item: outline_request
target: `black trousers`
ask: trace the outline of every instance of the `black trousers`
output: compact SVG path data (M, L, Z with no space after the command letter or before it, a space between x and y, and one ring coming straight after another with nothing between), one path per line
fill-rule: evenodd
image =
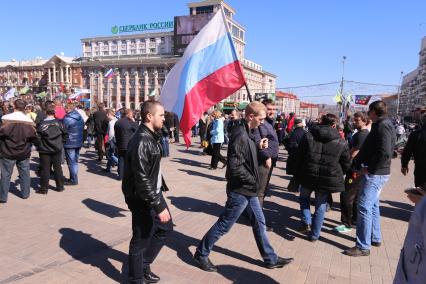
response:
M357 217L357 204L358 194L362 184L362 175L353 180L350 184L345 180L345 191L340 194L340 198L341 220L342 224L348 227L352 227L356 223Z
M222 156L220 152L221 148L221 143L215 143L211 145L213 149L212 153L211 166L213 168L217 168L218 164L219 160L220 161L224 164L226 164L226 158Z
M136 209L132 209L132 227L133 233L129 248L129 283L135 284L139 284L143 283L143 270L149 268L150 265L155 259L164 245L168 236L173 230L173 225L172 220L166 223L161 223L155 212L149 208L140 208Z
M62 189L64 186L64 179L61 165L62 157L62 151L52 154L47 154L41 153L39 154L40 158L40 188L43 190L47 190L49 185L50 174L50 170L53 165L54 175L57 189Z

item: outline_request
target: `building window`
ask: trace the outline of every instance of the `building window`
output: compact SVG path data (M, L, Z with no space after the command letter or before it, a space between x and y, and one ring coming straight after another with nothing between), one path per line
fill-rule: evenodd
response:
M156 42L156 39L154 38L150 38L150 42Z
M131 50L131 54L136 54L136 50Z
M156 49L154 48L150 48L150 53L156 53Z
M236 26L232 26L232 35L235 37L239 38L239 30Z
M165 42L165 38L163 37L161 37L161 43L164 43Z
M109 55L109 52L108 51L104 51L103 54L104 55Z
M196 7L195 10L196 8L196 14L206 14L213 13L214 7L213 5L211 5L209 6Z
M122 55L126 55L127 53L127 51L126 50L122 50L121 53Z

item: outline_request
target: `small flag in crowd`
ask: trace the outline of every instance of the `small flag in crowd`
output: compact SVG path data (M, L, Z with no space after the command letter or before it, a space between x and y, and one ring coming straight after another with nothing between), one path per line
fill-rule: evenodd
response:
M147 96L152 97L156 96L157 90L155 87L149 94L149 95Z
M36 97L40 99L41 99L47 96L47 94L44 90L43 92L36 94Z
M204 112L241 88L245 83L245 77L233 43L232 36L228 30L223 10L218 10L211 20L206 24L191 42L186 49L182 57L175 66L171 69L161 90L161 95L160 99L166 110L176 113L180 119L180 127L183 133L184 139L187 146L191 145L191 129L198 121Z
M12 88L8 90L4 95L4 99L7 100L8 100L14 97L15 95L16 89L14 88Z
M108 78L108 79L113 77L114 75L114 71L111 67L104 75L104 78Z
M370 95L356 95L355 98L355 104L362 105L368 105L369 102L372 96Z
M29 89L29 88L30 87L26 86L24 87L19 91L19 95L24 95L28 93Z
M338 91L336 95L335 95L333 99L335 103L342 103L342 97L340 91Z

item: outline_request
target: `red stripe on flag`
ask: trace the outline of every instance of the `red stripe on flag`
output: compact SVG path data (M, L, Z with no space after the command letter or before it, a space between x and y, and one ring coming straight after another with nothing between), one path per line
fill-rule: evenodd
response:
M211 74L197 83L186 96L180 124L181 129L187 146L191 145L191 139L190 130L198 121L201 117L203 113L213 106L234 93L244 85L245 81L240 62L238 60L225 66Z

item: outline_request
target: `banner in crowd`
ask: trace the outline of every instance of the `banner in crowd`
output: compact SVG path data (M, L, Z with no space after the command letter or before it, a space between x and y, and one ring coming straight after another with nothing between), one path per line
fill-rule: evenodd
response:
M4 95L4 100L8 100L14 97L15 95L16 89L14 88L12 88L8 90Z
M370 95L356 95L355 98L355 104L362 105L368 105L369 102L372 96Z
M166 110L176 113L180 118L180 127L183 133L184 139L187 146L191 145L191 129L198 121L204 112L241 88L245 83L245 77L235 49L231 35L227 27L225 16L223 10L218 10L211 20L206 24L191 42L186 49L182 57L169 73L161 91L161 101Z

